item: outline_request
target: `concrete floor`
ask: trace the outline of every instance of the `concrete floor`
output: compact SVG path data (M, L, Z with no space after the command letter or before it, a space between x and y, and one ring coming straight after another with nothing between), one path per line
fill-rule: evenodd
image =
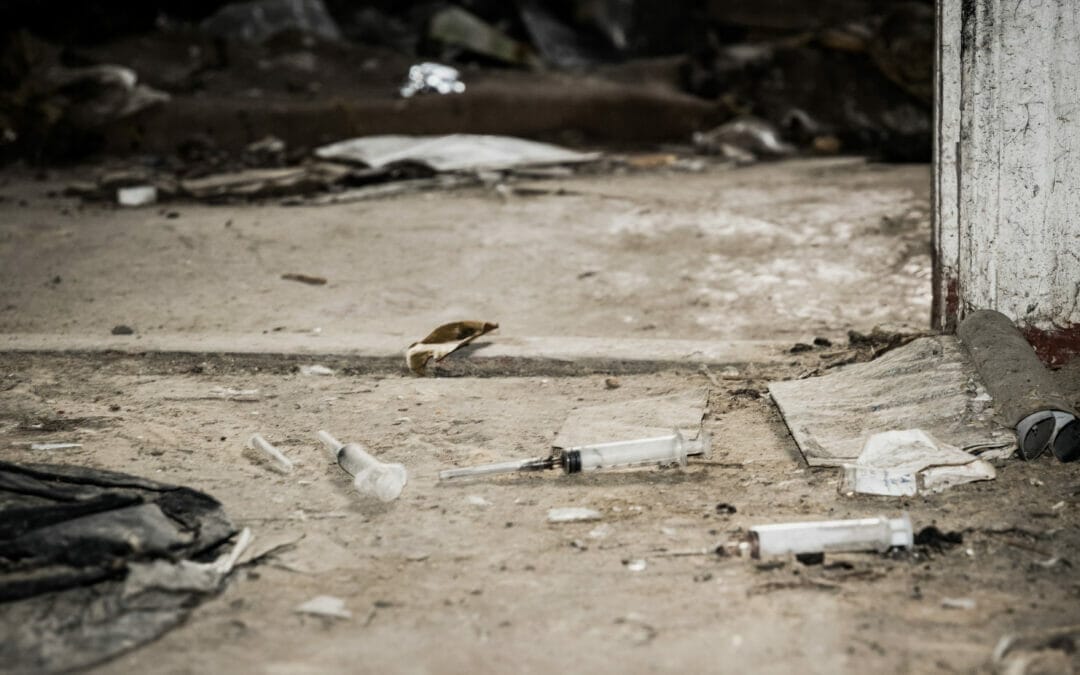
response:
M817 160L683 174L584 177L539 184L568 194L506 199L482 190L422 195L330 208L168 206L164 209L119 211L46 197L57 183L33 183L13 174L0 190L0 340L0 457L17 461L66 461L120 470L203 489L221 500L237 525L252 527L258 548L291 541L294 546L237 573L229 588L162 639L100 668L100 672L408 672L910 672L986 670L997 638L1013 630L1078 623L1080 587L1067 565L1046 560L1079 556L1080 467L1045 461L1003 464L997 480L911 500L838 496L834 470L808 470L764 390L767 381L798 376L820 364L822 350L791 354L778 346L885 323L919 329L927 324L929 297L928 167L878 167L853 160ZM680 339L731 347L771 340L713 385L706 427L716 438L714 455L681 472L649 470L582 477L512 476L457 486L436 484L438 468L541 454L573 407L676 392L708 383L693 352L609 384L604 373L568 377L555 370L514 377L513 355L482 377L412 379L392 358L343 357L338 348L353 339L403 347L443 320L478 317L503 324L491 343L552 335L637 342L643 362ZM762 522L901 513L917 522L965 532L963 546L890 558L867 554L831 557L825 567L678 554L713 547L734 531ZM313 442L319 427L367 444L376 455L408 465L412 477L401 499L387 506L362 501ZM259 430L299 463L290 476L277 475L242 445ZM292 608L322 593L344 598L354 618L337 622L296 615ZM545 512L561 505L600 509L601 523L548 525ZM325 358L343 372L331 377L300 376L292 366ZM27 448L36 440L78 440L83 448L44 455ZM216 388L258 389L258 401L216 399ZM279 279L287 271L326 276L327 286L307 286ZM258 354L264 331L283 337L280 357ZM51 434L31 431L26 420L73 420ZM974 599L975 609L949 609L945 598ZM121 322L137 329L133 337L109 335ZM197 346L157 353L155 344ZM720 502L736 505L734 515L716 511Z

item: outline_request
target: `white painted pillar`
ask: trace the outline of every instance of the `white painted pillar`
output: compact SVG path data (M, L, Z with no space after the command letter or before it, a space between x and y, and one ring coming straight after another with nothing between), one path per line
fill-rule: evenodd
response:
M1080 351L1080 0L938 0L938 32L934 203L935 289L934 322L939 329L954 330L957 320L976 309L993 308L1016 320L1044 360L1057 364Z

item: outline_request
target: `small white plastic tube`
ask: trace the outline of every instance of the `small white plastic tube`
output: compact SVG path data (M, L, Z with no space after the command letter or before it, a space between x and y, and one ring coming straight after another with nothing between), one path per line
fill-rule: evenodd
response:
M911 548L914 542L914 534L909 516L905 514L897 519L881 517L847 520L787 523L757 526L750 529L751 553L755 558L808 553L873 551L883 552L892 547Z
M291 472L293 465L292 461L288 458L264 438L260 434L256 433L251 436L247 444L249 448L261 451L273 459L277 464L280 469L286 473Z
M358 443L342 444L326 431L319 430L318 437L339 466L354 477L354 487L360 494L373 496L384 502L392 501L400 495L407 480L407 473L403 465L392 463L383 463L374 458Z

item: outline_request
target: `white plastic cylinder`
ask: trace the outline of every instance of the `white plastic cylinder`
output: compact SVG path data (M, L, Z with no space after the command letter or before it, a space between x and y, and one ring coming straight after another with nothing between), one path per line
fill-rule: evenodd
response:
M384 502L392 501L400 495L407 481L407 472L402 464L380 462L368 453L360 444L352 443L342 445L326 431L319 431L318 436L328 451L334 458L342 469L354 476L354 487L361 494L373 496Z
M697 442L687 443L681 433L676 429L671 434L657 437L587 445L568 449L565 453L564 462L564 470L568 473L655 464L659 465L676 463L685 468L688 454L707 455L709 451L710 438L703 430Z
M883 552L892 547L913 547L914 535L910 518L906 515L893 519L882 517L847 520L789 523L756 526L750 529L752 554L756 557L765 557L809 553L874 551Z

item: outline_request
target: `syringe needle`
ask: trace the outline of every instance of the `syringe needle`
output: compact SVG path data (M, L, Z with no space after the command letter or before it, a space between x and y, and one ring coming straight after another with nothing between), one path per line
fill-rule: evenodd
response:
M552 456L548 458L536 458L524 460L516 460L499 463L443 470L439 472L439 480L447 480L458 478L524 471L537 471L549 469L555 467L555 460Z

